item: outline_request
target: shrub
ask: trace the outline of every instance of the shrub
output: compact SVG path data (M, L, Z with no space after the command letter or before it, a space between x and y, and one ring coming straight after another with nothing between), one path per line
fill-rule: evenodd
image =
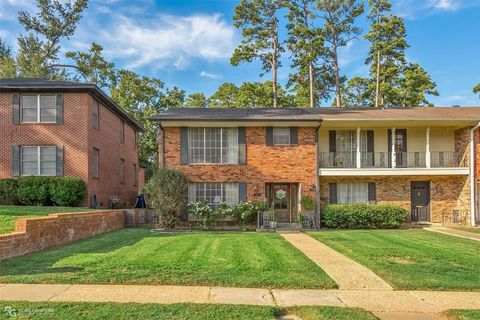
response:
M247 223L251 221L254 216L260 211L265 211L265 203L258 201L254 201L252 202L239 202L233 206L232 215L238 222L240 227L244 227Z
M32 176L30 177L23 177L18 180L17 197L18 195L19 202L25 205L41 205L45 206L53 204L50 198L50 187L52 184L53 177Z
M160 217L160 226L170 228L174 228L179 215L185 210L188 187L188 182L184 174L180 171L176 169L166 168L158 168L143 189L148 205L156 211Z
M336 204L326 206L323 210L322 218L325 226L329 228L371 229L378 228L396 228L400 227L401 223L405 221L408 215L407 210L398 206L394 205L345 204Z
M314 199L310 196L308 195L303 195L301 199L301 206L303 211L311 211L315 210L315 203Z
M55 205L62 206L77 206L81 204L86 194L87 188L85 183L82 179L78 178L68 177L59 177L51 180L50 192L50 196L51 200Z
M190 214L195 217L201 219L201 227L204 229L212 229L215 225L215 220L221 219L225 217L225 213L231 211L230 206L225 203L220 204L219 210L214 210L209 206L207 202L202 201L200 202L193 202L188 204L187 209Z
M0 180L0 204L5 205L14 205L18 203L17 188L17 180L13 179L2 179L4 180Z

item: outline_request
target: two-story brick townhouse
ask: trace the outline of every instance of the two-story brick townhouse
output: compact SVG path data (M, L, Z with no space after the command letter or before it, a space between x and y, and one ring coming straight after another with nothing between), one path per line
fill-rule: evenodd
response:
M109 207L111 199L118 200L117 206L131 206L143 182L139 179L142 175L139 166L137 152L138 137L143 128L130 117L109 97L95 85L63 81L52 81L41 79L0 79L0 179L25 176L69 176L82 178L88 185L88 195L83 205L93 205L94 200L102 207Z
M213 208L223 201L232 203L242 200L260 200L276 208L278 222L294 222L301 209L301 196L308 195L315 199L319 208L331 203L395 203L410 210L415 221L438 222L464 219L470 224L475 224L474 188L473 131L480 121L480 108L367 108L355 109L320 108L316 109L171 109L153 118L160 124L159 153L159 165L181 169L190 180L188 201L207 201Z

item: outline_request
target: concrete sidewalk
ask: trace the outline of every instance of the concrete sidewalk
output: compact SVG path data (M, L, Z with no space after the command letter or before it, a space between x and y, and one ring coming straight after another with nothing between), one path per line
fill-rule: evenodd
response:
M101 302L116 302L123 303L127 302L168 304L175 303L203 303L236 304L273 306L289 306L306 305L352 307L362 308L375 313L388 314L396 313L433 314L438 313L451 309L480 309L480 292L448 292L426 291L344 290L303 290L279 289L237 288L190 286L159 286L137 285L68 285L46 284L0 284L0 300L7 301L19 300L24 301Z
M466 239L472 239L470 240L480 241L480 233L476 233L465 231L459 230L454 228L442 227L429 227L427 228L423 228L423 230L439 233L449 235Z
M393 289L390 285L378 276L372 271L349 258L334 250L317 240L301 232L277 232L284 238L314 262L328 274L338 285L340 290L385 290L392 291Z

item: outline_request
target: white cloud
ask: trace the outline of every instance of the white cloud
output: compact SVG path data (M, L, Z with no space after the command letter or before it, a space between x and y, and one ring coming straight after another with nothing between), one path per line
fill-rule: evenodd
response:
M218 79L222 78L222 75L220 74L212 73L204 71L202 71L198 74L202 77L204 77L212 79Z
M471 7L476 7L480 6L480 1L476 0L399 0L393 3L393 8L395 13L405 18L410 19L415 19L422 15L428 15L437 13L442 12L454 12L463 9Z
M196 14L189 16L160 15L153 18L142 18L136 19L120 15L113 17L113 22L100 32L98 41L103 44L107 55L116 58L126 59L129 66L133 68L148 65L154 65L156 69L171 65L179 69L183 69L195 59L202 59L208 61L223 60L229 58L236 44L235 29L219 14Z
M460 1L458 0L437 0L433 3L433 7L436 9L448 11L455 11L459 9L460 7Z

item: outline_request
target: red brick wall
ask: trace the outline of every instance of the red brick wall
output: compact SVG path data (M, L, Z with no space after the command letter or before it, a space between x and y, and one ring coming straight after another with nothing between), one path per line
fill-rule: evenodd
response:
M104 106L100 104L99 111L99 129L93 128L93 117L92 119L93 106L96 101L90 97L88 108L88 155L91 160L88 170L88 192L89 196L94 193L97 195L97 199L103 208L108 208L110 196L118 196L120 199L119 207L132 207L138 193L138 183L134 185L133 163L137 165L137 178L139 175L139 170L137 154L137 150L134 141L135 130L125 122L125 137L123 145L120 140L121 134L122 120L112 112ZM100 159L99 178L93 178L93 148L99 149ZM124 159L125 163L125 180L123 185L120 180L120 159Z
M298 128L298 146L266 146L265 139L265 127L246 127L247 165L224 164L206 165L180 165L180 128L165 128L165 163L167 167L175 167L181 169L192 182L247 182L247 200L264 200L265 192L265 183L300 183L301 195L308 194L314 198L314 191L310 191L310 185L315 185L315 128ZM258 186L258 192L262 195L254 197L254 186ZM162 149L160 144L159 152L160 158Z
M46 217L18 219L16 223L16 231L13 233L0 235L0 260L6 259L36 251L52 247L61 245L81 239L90 237L125 227L125 210L112 210L110 211L103 211L80 213L52 214Z
M138 192L138 184L134 187L133 178L133 164L137 164L137 176L139 171L137 156L137 151L134 144L134 129L125 123L125 144L120 144L120 137L121 119L105 107L100 106L100 125L98 130L93 128L92 111L94 100L88 93L64 93L64 124L24 124L16 125L12 124L12 95L8 93L0 93L0 178L12 178L12 145L64 145L64 175L82 178L88 184L88 195L83 204L89 205L91 193L96 193L97 198L104 208L108 207L108 201L111 196L120 196L120 206L131 206ZM92 165L93 147L100 149L100 179L93 179ZM125 159L125 183L120 185L120 158Z

